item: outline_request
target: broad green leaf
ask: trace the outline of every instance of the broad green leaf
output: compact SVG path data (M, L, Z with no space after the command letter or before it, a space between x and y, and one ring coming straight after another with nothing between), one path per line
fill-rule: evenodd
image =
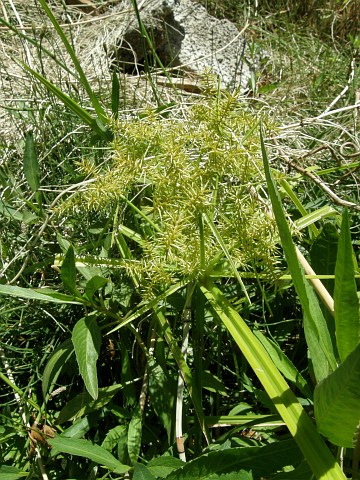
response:
M106 468L113 469L118 473L124 473L129 471L130 467L121 463L108 451L98 445L93 444L89 441L81 439L77 439L59 436L55 437L57 438L49 439L48 443L54 447L59 451L68 454L87 458L96 463L105 466Z
M63 367L66 363L74 351L73 345L71 339L69 338L62 343L53 353L50 358L45 368L43 375L42 383L42 387L43 397L46 398L46 394L51 393L52 388L56 381Z
M347 357L356 347L360 341L359 299L357 293L357 288L354 273L353 249L351 241L349 220L347 210L344 210L338 247L335 271L334 307L335 319L336 337L337 349L342 363Z
M330 222L326 222L318 235L312 244L310 252L311 264L314 270L317 274L328 275L334 275L336 260L339 235L336 226ZM334 280L323 280L323 283L331 295L333 295L334 287Z
M347 448L351 448L354 446L353 442L356 429L360 422L360 345L358 345L354 351L348 355L345 361L328 377L316 386L314 394L314 410L318 431L336 445Z
M74 327L72 334L72 341L74 345L78 366L87 390L94 400L96 400L98 396L97 364L97 360L99 355L101 343L101 334L95 316L88 316L79 320Z
M2 465L4 466L0 466L0 479L3 480L16 480L20 478L27 477L29 474L29 472L24 472L14 467L10 466Z
M255 447L233 448L207 453L187 463L181 469L176 470L166 477L167 480L209 480L207 479L220 480L227 478L225 474L239 473L244 470L251 470L255 480L264 477L269 478L271 474L286 466L298 464L302 458L301 454L293 439L274 443L261 447Z
M19 287L11 285L4 285L0 284L0 294L8 295L27 299L44 301L56 303L60 303L81 304L81 302L77 301L73 297L60 294L50 289L34 289Z
M86 283L84 296L90 301L91 301L93 296L95 292L99 290L106 285L109 281L107 278L102 277L98 275L95 275Z
M135 466L134 471L133 480L156 480L156 478L145 465L138 463Z
M86 416L88 417L80 418L74 422L71 426L62 432L61 436L63 437L76 438L80 438L84 437L87 432L93 427L97 426L95 422L96 421L92 421L92 416Z
M117 425L117 426L109 430L106 435L104 440L103 441L101 446L106 449L106 450L111 451L118 445L119 441L123 439L127 431L127 426L125 425Z
M74 249L72 245L70 245L66 253L62 263L61 270L61 279L64 285L70 293L80 296L76 288L76 277L75 258Z
M60 412L57 422L59 425L71 420L81 417L101 408L105 405L110 402L110 401L118 391L122 389L122 385L116 384L111 386L98 389L98 396L96 400L91 397L88 392L81 393L68 402Z
M338 464L317 432L315 427L299 403L297 399L273 363L263 346L251 331L239 314L231 307L222 293L209 280L205 280L201 288L214 310L236 342L266 391L297 443L302 452L318 479L337 480L345 478Z
M35 192L39 189L40 185L40 169L36 152L35 147L34 137L32 132L28 132L26 136L25 148L24 155L24 162L23 164L25 177L32 191Z
M162 457L153 458L147 465L148 470L156 477L165 478L171 473L176 470L184 466L184 462L178 458L173 457L169 456L160 456Z
M316 378L318 382L336 369L336 361L330 335L316 296L312 288L308 283L298 260L295 247L281 202L278 190L272 177L263 139L262 132L260 132L261 147L265 174L269 193L282 245L295 288L304 312L304 325L305 335L311 357Z
M133 413L133 414L128 427L128 439L127 444L128 448L128 452L132 465L135 465L137 463L139 456L141 447L142 431L142 416L139 405L138 405Z
M305 379L298 370L281 349L275 342L268 338L263 335L259 330L255 330L253 333L260 341L264 347L277 368L284 376L288 380L295 384L300 391L305 397L312 398L312 392L309 385Z

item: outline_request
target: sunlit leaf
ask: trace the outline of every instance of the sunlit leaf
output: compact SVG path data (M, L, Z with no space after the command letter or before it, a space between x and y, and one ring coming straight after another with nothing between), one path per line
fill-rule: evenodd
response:
M97 360L99 355L101 343L101 334L95 316L88 316L79 320L74 327L72 334L72 339L74 346L79 369L87 390L94 400L96 400L98 395L97 364Z
M49 443L59 451L68 454L87 458L96 463L104 466L110 469L114 469L118 473L124 473L128 471L130 467L121 463L109 452L103 448L86 440L59 436L49 440Z
M353 254L350 232L350 228L347 210L344 210L340 236L338 244L337 257L335 271L334 305L337 349L339 353L340 359L343 362L347 357L356 347L360 341L360 329L359 300L355 278Z
M356 349L348 355L345 361L329 376L316 386L314 394L314 408L317 427L319 432L327 438L334 444L342 447L351 448L354 446L354 438L356 429L360 422L360 344Z

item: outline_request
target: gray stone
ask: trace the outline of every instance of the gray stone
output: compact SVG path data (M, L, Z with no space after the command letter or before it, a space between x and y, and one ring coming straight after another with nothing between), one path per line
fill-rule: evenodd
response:
M176 67L180 70L201 74L205 71L211 72L219 77L223 86L233 89L238 87L247 88L250 74L249 62L246 58L246 42L235 25L227 20L220 20L208 14L204 7L190 0L150 0L142 3L139 7L141 19L163 65L167 67ZM106 47L111 57L111 63L127 73L141 72L144 68L144 62L147 61L150 66L156 64L153 57L153 53L146 40L141 34L136 16L132 11L125 20L122 20L116 33L111 36L111 45L107 44ZM124 10L125 2L115 8ZM147 53L144 59L144 45Z

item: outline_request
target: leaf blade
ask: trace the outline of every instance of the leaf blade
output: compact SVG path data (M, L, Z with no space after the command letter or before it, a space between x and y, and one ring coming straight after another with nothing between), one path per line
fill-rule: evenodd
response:
M86 388L88 392L95 401L98 396L97 364L97 360L99 355L101 343L101 335L95 316L88 316L79 320L74 327L72 334L72 340L75 350L78 366Z
M337 347L342 363L352 351L359 345L360 337L359 299L357 293L353 257L353 250L351 241L349 220L347 211L345 208L343 216L340 235L338 243L338 247L335 271L334 306L335 316L336 338Z

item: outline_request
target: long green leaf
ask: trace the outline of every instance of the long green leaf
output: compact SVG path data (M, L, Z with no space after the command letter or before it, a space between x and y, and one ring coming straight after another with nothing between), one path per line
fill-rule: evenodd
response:
M231 307L221 291L208 280L205 280L201 288L214 310L236 342L266 391L294 438L307 461L318 479L335 480L346 479L343 473L323 441L318 434L314 425L281 375L262 345L254 335L239 314Z
M23 63L23 68L29 72L43 84L46 88L60 99L62 103L70 109L74 113L87 125L101 138L107 141L112 138L112 134L109 132L98 118L95 118L91 115L76 102L52 83L50 82L43 76L28 66Z
M72 339L74 346L79 369L87 390L94 400L96 400L98 396L97 364L97 360L99 355L101 343L101 334L95 316L88 316L79 320L74 327L72 334Z
M310 353L316 378L319 381L324 378L336 368L336 361L330 335L316 296L313 290L308 283L298 260L295 247L281 202L279 194L272 176L263 139L262 132L260 132L261 147L265 174L269 193L282 245L295 288L304 312L304 327L306 339Z
M4 285L0 284L0 294L8 295L27 299L45 301L49 302L58 303L80 304L82 303L70 296L65 295L51 290L52 289L44 289L44 293L41 293L43 289L34 289L19 287L11 285Z
M244 284L237 269L231 256L227 248L225 243L217 229L214 223L205 212L203 215L213 234L219 244L231 266L231 268L241 287L248 302L251 303L250 299Z
M130 467L121 463L108 451L98 445L93 445L90 441L79 439L58 436L58 437L49 440L50 445L54 447L59 451L68 454L87 458L96 463L104 466L110 469L115 469L117 473L124 473L129 471Z
M54 27L61 39L66 49L74 64L76 71L78 72L80 81L87 93L97 114L103 123L106 119L106 113L93 91L87 78L81 66L77 56L75 52L70 44L66 35L57 21L55 17L50 9L47 4L45 0L39 0L40 3Z
M336 335L336 342L341 362L343 362L352 351L356 348L360 341L360 330L359 301L354 273L353 249L351 241L349 220L346 208L343 214L340 237L339 238L335 272L334 304Z
M309 398L312 398L312 392L310 387L305 379L294 365L277 344L263 335L259 330L255 330L253 333L260 341L266 350L275 365L285 378L291 382L295 384L302 394Z
M39 189L40 185L40 169L38 159L36 152L35 147L34 137L32 132L28 132L26 136L24 156L24 162L23 164L25 177L32 191L35 192Z
M354 446L354 439L357 427L360 423L360 344L356 349L348 355L345 361L328 377L316 386L314 396L314 409L317 426L319 432L330 440L334 444L342 447L351 448Z
M111 107L115 120L118 116L119 106L119 99L120 85L117 71L114 68L112 76L112 81L111 102Z

